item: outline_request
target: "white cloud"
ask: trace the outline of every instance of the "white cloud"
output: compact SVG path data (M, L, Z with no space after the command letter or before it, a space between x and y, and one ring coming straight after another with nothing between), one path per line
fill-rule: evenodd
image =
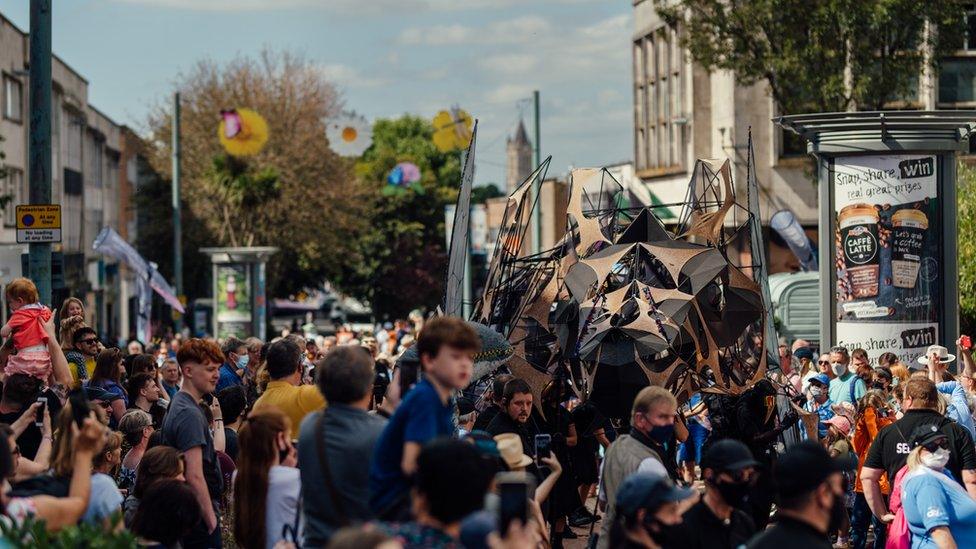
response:
M458 24L450 25L436 25L425 27L411 27L403 30L398 37L398 42L407 45L422 45L435 46L469 44L477 45L506 44L527 44L533 42L543 35L552 35L554 29L549 21L539 16L523 16L517 18L494 22L480 29Z
M355 68L342 64L324 64L318 66L319 72L332 82L340 86L350 88L369 88L381 86L387 83L386 79L380 77L365 75Z
M484 95L484 100L490 103L509 103L514 106L515 102L519 100L531 96L533 89L531 86L522 84L503 84L491 90Z
M479 65L483 68L490 71L501 74L516 75L523 75L535 69L539 64L539 59L534 55L523 53L512 53L487 56L480 61Z
M461 25L437 25L424 28L416 27L405 29L400 35L398 39L400 43L408 45L429 45L433 46L454 45L462 44L472 41L474 37L474 29Z

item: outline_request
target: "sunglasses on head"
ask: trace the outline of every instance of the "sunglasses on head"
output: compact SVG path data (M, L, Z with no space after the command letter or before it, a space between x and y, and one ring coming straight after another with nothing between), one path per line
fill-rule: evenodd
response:
M941 439L929 443L921 445L930 452L934 452L940 449L949 449L949 444L947 439Z

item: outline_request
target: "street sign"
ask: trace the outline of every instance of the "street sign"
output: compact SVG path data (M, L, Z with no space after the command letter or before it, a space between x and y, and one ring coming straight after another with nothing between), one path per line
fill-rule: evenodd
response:
M30 204L30 205L16 205L17 231L16 243L26 243L61 242L61 206L57 204Z

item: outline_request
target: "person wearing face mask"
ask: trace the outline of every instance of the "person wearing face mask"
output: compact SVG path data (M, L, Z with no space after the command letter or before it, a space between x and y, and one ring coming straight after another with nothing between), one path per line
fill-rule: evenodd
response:
M829 378L824 374L818 374L809 380L809 386L808 390L809 398L803 407L804 411L818 414L818 436L821 440L826 437L828 430L826 422L836 415L832 409L833 404L828 395ZM800 432L803 439L807 439L807 432L801 427Z
M911 533L912 549L957 547L976 547L976 503L959 483L952 479L946 467L951 455L949 440L936 424L921 425L912 433L909 443L913 448L907 459L908 471L903 479L902 500L904 515Z
M696 495L693 489L676 487L668 477L653 473L638 472L630 475L623 481L615 499L615 508L619 510L614 519L607 539L609 548L618 549L654 549L676 547L675 542L679 541L673 531L675 527L681 524L683 508L693 501Z
M682 515L682 523L669 532L670 547L682 549L709 549L736 548L747 542L756 532L755 524L749 514L742 510L752 488L758 463L743 443L733 439L725 439L713 443L704 454L701 461L701 469L705 487L704 497Z
M840 346L831 348L829 357L831 369L835 376L830 382L829 393L830 399L835 403L847 402L853 404L857 402L866 392L866 386L863 379L849 369L850 357L846 348Z
M845 465L831 458L822 446L812 441L803 441L791 447L780 458L774 473L777 489L777 512L772 526L755 537L745 546L749 549L830 549L829 532L835 531L845 515L844 496L842 475Z
M671 471L663 457L665 453L664 443L673 438L675 417L677 412L677 401L669 391L660 386L649 386L640 391L634 401L632 408L630 433L617 438L607 449L602 468L600 498L606 505L606 511L597 545L597 549L607 549L610 527L615 521L615 504L618 493L627 477L637 471L650 473L664 477L677 478L676 464L670 463Z
M963 484L970 495L976 498L976 451L968 432L955 422L943 416L937 411L938 393L935 384L927 379L913 378L904 384L904 394L902 403L903 417L880 431L871 445L860 474L867 503L875 517L889 523L893 518L882 495L879 482L882 474L887 474L887 478L892 480L892 491L898 490L897 474L904 467L912 447L908 438L918 426L933 424L947 437L950 455L946 468L952 472L952 477Z
M243 341L234 337L228 337L221 349L227 360L221 366L219 372L219 379L216 388L216 393L224 389L231 386L243 384L243 375L249 362L249 358L247 346Z

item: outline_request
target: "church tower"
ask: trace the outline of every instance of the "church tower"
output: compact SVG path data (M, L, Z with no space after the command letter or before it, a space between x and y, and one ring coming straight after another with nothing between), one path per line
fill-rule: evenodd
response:
M532 164L533 152L532 145L528 138L523 122L520 118L514 137L507 138L506 194L511 194L519 184L521 184L534 168Z

